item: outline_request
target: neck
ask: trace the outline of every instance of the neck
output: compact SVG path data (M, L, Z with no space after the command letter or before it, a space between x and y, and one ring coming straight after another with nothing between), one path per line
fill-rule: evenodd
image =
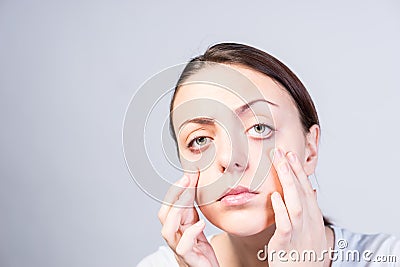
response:
M264 258L267 252L267 246L269 241L274 233L275 229L275 224L272 225L261 232L257 234L249 236L241 237L228 234L228 240L230 244L235 255L236 261L238 264L238 266L264 266L262 267L268 266L267 258Z

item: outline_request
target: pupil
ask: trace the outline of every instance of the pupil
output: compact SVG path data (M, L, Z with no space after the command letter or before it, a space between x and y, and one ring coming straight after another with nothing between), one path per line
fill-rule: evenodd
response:
M263 125L257 125L256 128L257 133L258 132L262 132L263 130Z

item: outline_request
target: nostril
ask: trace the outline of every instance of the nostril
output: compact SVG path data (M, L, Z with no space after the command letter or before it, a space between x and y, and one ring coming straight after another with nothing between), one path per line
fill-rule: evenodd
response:
M243 167L243 165L239 163L234 163L234 168L236 169L240 169L240 171Z

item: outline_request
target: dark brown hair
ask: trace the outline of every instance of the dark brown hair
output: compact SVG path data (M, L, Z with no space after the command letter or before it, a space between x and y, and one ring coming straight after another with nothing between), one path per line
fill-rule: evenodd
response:
M206 66L206 63L218 63L225 64L240 65L251 69L266 75L281 84L287 92L293 99L299 113L299 117L305 134L309 132L310 127L315 124L319 125L318 115L314 104L306 88L295 74L285 65L280 61L271 55L261 50L247 45L235 43L219 43L208 48L204 54L191 59L187 64L179 78L175 88L173 96L170 105L170 126L171 134L176 142L176 135L172 123L172 114L175 97L180 87L190 76L195 74ZM325 225L330 225L329 220L324 217L324 221Z

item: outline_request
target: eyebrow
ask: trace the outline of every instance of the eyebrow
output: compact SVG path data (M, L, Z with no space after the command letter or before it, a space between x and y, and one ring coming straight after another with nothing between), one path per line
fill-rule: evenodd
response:
M196 118L195 118L187 120L180 125L179 128L180 129L185 125L189 123L192 123L204 125L215 125L215 119L204 117L198 117ZM253 100L235 109L235 112L236 114L240 114L246 111L251 108L251 106L258 102L265 102L277 107L279 107L280 106L276 104L265 99L255 99L257 100Z
M250 102L243 105L235 109L235 113L238 114L240 114L246 111L251 108L251 106L258 102L265 102L273 106L278 107L280 106L275 103L271 102L265 99L255 99L257 100L250 101Z
M199 118L195 118L187 120L183 123L181 125L179 128L179 129L183 127L185 125L189 123L192 123L204 125L213 125L215 124L215 120L211 118L201 117L197 117Z

